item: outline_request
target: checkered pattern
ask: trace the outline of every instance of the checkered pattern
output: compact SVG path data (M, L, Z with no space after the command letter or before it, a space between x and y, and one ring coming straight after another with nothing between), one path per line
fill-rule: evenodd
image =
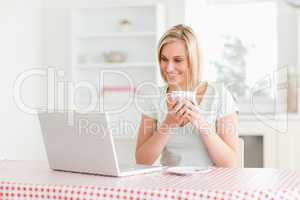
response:
M198 174L191 176L179 176L173 175L163 172L120 178L78 174L52 171L45 165L37 165L37 163L16 161L13 162L7 161L6 165L0 165L0 200L25 199L39 200L43 199L64 200L91 200L98 199L121 200L159 200L163 199L174 200L185 200L200 199L221 200L268 199L285 199L289 200L296 199L300 199L300 173L295 171L286 170L264 169L225 169L217 168L206 174Z
M1 182L0 191L0 199L4 200L17 199L27 199L38 200L42 199L67 200L86 200L99 199L122 200L145 200L151 199L162 200L160 199L176 200L213 199L227 199L229 200L234 199L238 200L251 199L285 199L289 200L294 199L300 199L300 191L295 189L273 190L258 190L248 191L236 190L238 191L231 190L227 191L221 190L197 190L174 189L170 188L168 189L154 188L150 189L138 188L118 188L87 186L68 186L28 184L12 182Z

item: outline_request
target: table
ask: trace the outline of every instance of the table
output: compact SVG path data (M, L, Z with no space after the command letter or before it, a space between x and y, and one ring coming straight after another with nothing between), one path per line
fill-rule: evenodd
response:
M218 199L284 199L300 199L300 172L290 170L247 168L242 169L236 168L216 168L209 172L204 174L198 174L190 176L180 176L169 174L166 172L160 172L149 174L119 178L57 171L49 169L47 162L37 161L14 161L4 160L0 162L0 200L21 199L30 199L39 200L43 199L66 200L92 200L96 199L123 200L137 200L152 199L159 200L163 199L178 200L203 199L217 200Z

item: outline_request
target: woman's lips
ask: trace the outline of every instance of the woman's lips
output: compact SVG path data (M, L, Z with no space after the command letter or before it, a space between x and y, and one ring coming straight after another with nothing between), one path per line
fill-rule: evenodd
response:
M172 75L168 74L167 76L169 79L173 79L177 77L177 75L175 74L170 74Z

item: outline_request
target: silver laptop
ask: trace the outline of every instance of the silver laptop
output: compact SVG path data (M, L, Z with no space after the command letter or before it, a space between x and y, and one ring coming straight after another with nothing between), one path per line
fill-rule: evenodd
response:
M143 173L148 173L161 170L165 167L159 166L137 165L119 164L118 161L115 149L113 137L109 128L108 127L108 121L105 113L92 113L82 114L71 111L66 112L42 113L38 114L49 164L51 169L58 170L104 175L113 176L125 176Z

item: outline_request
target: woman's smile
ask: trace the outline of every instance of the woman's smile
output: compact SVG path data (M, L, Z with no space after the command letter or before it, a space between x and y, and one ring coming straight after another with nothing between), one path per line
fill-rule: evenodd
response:
M182 75L178 73L167 73L167 79L170 80L175 80L179 77L178 76Z

